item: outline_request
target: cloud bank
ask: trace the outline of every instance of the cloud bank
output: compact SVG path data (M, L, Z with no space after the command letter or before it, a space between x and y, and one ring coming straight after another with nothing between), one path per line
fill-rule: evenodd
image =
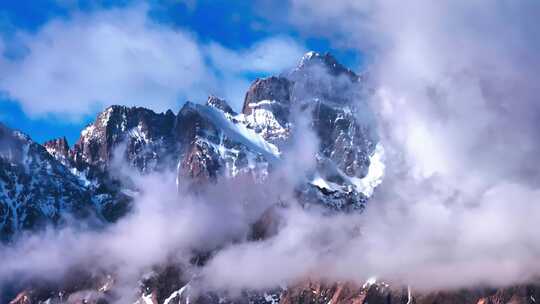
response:
M202 270L191 261L224 248L240 246L253 238L253 225L274 208L276 204L294 202L294 188L316 164L312 156L301 162L297 161L299 155L314 155L318 148L315 136L309 128L309 122L301 118L295 135L298 139L284 151L284 162L264 183L253 179L250 175L238 176L233 179L221 178L214 184L210 184L202 191L194 194L188 183L176 185L174 172L163 172L143 175L118 158L112 164L118 177L130 178L131 185L140 190L134 197L133 210L119 221L102 229L87 227L79 223L59 229L52 229L18 236L17 241L9 244L0 244L0 258L4 261L5 267L0 268L0 300L6 297L1 294L3 288L38 280L54 283L63 282L68 274L77 268L97 274L104 273L114 276L113 300L117 303L133 303L140 294L138 287L142 278L158 266L173 265L180 267L186 280L197 280ZM205 280L199 285L193 284L199 290L207 291L211 284ZM114 155L122 155L120 146ZM234 270L237 262L227 265ZM268 283L272 283L276 280L272 277ZM234 291L240 291L235 284Z
M77 12L67 18L53 19L35 32L31 33L20 31L14 34L16 43L23 46L25 52L16 58L1 57L0 89L6 92L10 98L19 101L26 113L32 116L50 114L65 114L72 118L91 113L107 105L116 104L147 106L157 110L175 109L186 100L201 101L210 93L227 97L236 108L241 108L242 97L238 93L246 90L249 85L246 73L266 73L280 71L293 65L303 52L303 47L288 37L270 37L245 50L231 50L215 42L203 43L192 33L186 30L172 28L154 21L147 16L147 8L144 4L129 7L95 11L89 13Z
M509 2L431 1L346 1L336 2L292 0L290 20L311 36L323 33L339 44L353 46L370 58L369 81L375 92L370 104L374 110L381 141L385 148L386 179L371 200L365 214L334 217L288 213L278 234L265 242L234 247L221 251L205 270L211 285L228 289L286 284L307 278L352 281L360 284L373 275L396 286L407 285L420 290L448 289L483 286L503 286L537 280L539 275L540 241L536 223L540 219L539 176L537 167L540 144L537 138L540 88L537 83L540 61L537 57L540 41L531 29L540 27L540 21L535 17L540 11L538 3L527 1L521 7ZM236 264L235 272L230 271L230 264L238 257L251 262Z

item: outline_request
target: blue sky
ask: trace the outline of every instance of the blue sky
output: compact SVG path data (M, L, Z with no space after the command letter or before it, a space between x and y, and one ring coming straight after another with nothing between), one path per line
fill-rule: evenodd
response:
M206 95L215 93L234 100L237 105L247 85L256 77L275 74L300 58L281 58L296 57L304 51L332 52L339 60L353 69L361 66L361 57L353 49L333 46L325 35L302 32L287 21L285 1L280 7L260 1L156 1L122 1L28 0L26 1L0 1L1 68L5 71L0 74L0 121L13 128L21 130L39 142L65 134L71 145L75 142L81 130L105 106L118 103L144 106L160 111L170 107L177 112L183 100L203 101ZM140 57L116 60L117 49L123 52L132 45L159 44L141 47ZM169 67L188 65L195 72L182 74ZM144 52L157 56L154 63L145 61ZM265 49L276 54L258 62ZM109 27L105 27L106 34L94 30L103 23ZM136 79L123 80L132 75L137 75ZM145 67L131 69L141 64ZM246 65L241 61L253 61ZM115 45L118 40L125 44Z

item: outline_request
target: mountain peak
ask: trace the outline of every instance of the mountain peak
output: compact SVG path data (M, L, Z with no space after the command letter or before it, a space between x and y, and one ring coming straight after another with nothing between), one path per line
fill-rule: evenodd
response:
M43 145L49 154L50 154L58 160L64 165L68 164L69 154L70 152L68 142L66 138L67 137L60 137L45 142Z
M251 85L246 93L242 112L237 114L224 99L212 95L204 102L186 102L178 112L157 113L146 108L115 105L107 107L82 131L79 139L70 150L66 138L59 138L48 141L44 145L19 143L14 154L1 144L3 132L10 136L0 123L0 221L0 236L23 229L23 216L37 214L36 218L27 226L34 227L39 221L54 222L63 214L82 214L86 209L90 215L97 214L105 220L113 222L130 210L133 190L144 190L145 185L139 185L127 175L115 172L119 163L144 174L155 172L176 172L176 184L178 189L199 195L207 190L205 186L224 178L263 184L288 157L297 135L302 136L297 115L308 116L317 147L314 154L298 156L302 158L313 157L314 166L293 184L289 193L302 207L317 204L336 212L361 211L367 202L366 184L373 185L372 178L365 178L372 171L372 161L375 142L354 113L353 105L362 97L357 94L359 84L342 73L355 74L341 65L332 55L309 52L302 59L298 68L286 74L257 79ZM10 155L22 155L16 159L1 158L3 148ZM268 201L273 211L274 204L281 204L277 194L277 201ZM12 138L22 141L22 137L13 132ZM13 208L17 202L23 202L24 206ZM9 222L1 218L11 214Z
M300 71L309 70L315 67L325 67L329 73L335 76L339 75L344 74L348 76L352 79L356 80L358 77L354 72L347 68L336 59L331 53L327 52L322 54L314 51L309 51L302 57L296 69L295 68L291 74Z
M210 95L206 103L207 105L215 108L225 113L232 114L232 115L236 114L230 106L226 101L226 100L220 98L213 95Z
M131 107L114 105L108 107L98 115L94 122L89 125L81 132L81 136L73 148L73 152L76 162L82 165L91 164L101 167L105 167L110 160L114 149L120 143L126 142L130 161L140 162L135 165L140 168L146 168L147 160L152 157L146 154L153 154L145 150L144 146L160 143L169 137L176 116L170 110L164 113L158 113L143 107Z
M328 52L323 55L320 54L320 53L313 51L309 51L303 55L300 61L299 66L301 66L305 64L310 62L311 60L315 60L320 59L325 56L327 56L333 58L333 56L328 53Z
M314 57L319 56L320 56L320 54L314 51L307 51L309 52L305 53L301 59L301 64L305 61L309 60Z
M67 140L65 136L60 137L56 138L47 141L42 144L46 147L49 146L53 147L52 146L60 148L63 150L69 150L69 145Z

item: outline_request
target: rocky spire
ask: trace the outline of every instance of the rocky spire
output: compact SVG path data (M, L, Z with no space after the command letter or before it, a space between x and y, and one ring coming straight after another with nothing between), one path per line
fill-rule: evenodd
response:
M210 95L206 103L207 105L215 108L232 115L236 115L236 114L229 104L223 99L221 99L213 95Z
M64 164L68 164L70 159L70 151L68 143L66 137L58 137L60 138L53 139L45 142L43 145L49 154L50 154L62 163Z

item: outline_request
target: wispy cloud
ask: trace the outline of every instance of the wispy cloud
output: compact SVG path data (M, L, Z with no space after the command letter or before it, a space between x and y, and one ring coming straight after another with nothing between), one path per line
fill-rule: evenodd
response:
M370 2L344 1L332 4L301 0L292 2L296 22L308 33L317 35L322 32L373 56L369 80L375 89L371 105L376 112L381 140L385 148L386 178L370 201L365 213L329 217L313 211L285 210L278 233L265 241L231 246L219 252L202 271L210 286L230 290L246 288L268 288L308 278L361 283L369 277L376 276L396 286L407 284L415 289L426 290L484 286L503 286L535 280L540 273L536 261L540 256L540 240L535 222L540 218L539 171L533 164L537 163L540 149L537 133L540 108L537 101L540 87L536 85L540 63L537 57L540 41L529 29L540 27L540 21L534 17L540 9L533 1L520 8L506 2L489 2L449 1L433 3L426 1L402 1ZM306 26L317 22L317 27ZM241 257L243 263L235 263Z
M34 117L48 113L66 114L73 119L109 104L120 104L148 106L157 110L174 109L185 100L202 101L210 93L221 95L232 100L233 105L239 109L242 101L240 95L231 93L231 86L241 91L247 89L248 81L240 72L259 72L274 71L290 67L302 52L302 47L287 37L270 38L259 42L250 49L237 51L223 47L213 41L208 44L201 43L195 35L187 30L170 28L147 17L147 8L144 4L119 8L105 9L74 13L68 19L52 19L35 33L16 32L17 42L27 50L22 58L12 59L1 57L0 89L8 93L11 98L20 102L25 112ZM271 55L276 53L288 54L282 57Z
M69 271L82 268L98 273L102 271L115 277L114 292L118 298L115 303L132 303L138 295L136 288L143 275L151 271L153 267L172 264L181 268L187 280L194 279L199 275L200 269L189 261L201 253L208 254L227 247L235 247L248 241L254 224L262 215L279 202L293 200L295 186L315 164L313 157L298 162L298 156L313 155L317 150L316 141L306 122L300 125L298 130L302 132L295 144L285 152L283 165L263 183L254 179L249 174L231 179L219 179L217 183L208 185L204 190L194 195L187 187L176 187L174 173L170 172L147 174L143 175L122 161L111 164L118 176L129 176L135 187L141 190L134 198L132 211L117 222L101 230L68 227L56 230L52 229L20 236L14 244L0 244L0 258L5 262L5 267L0 268L0 293L4 284L24 282L28 279L46 280L52 282L62 282ZM223 276L217 276L218 284L214 281L215 286L205 280L199 288L220 287L226 283ZM267 283L260 283L256 287L272 284L277 280L270 276ZM227 267L236 268L238 260L230 262ZM239 278L237 282L248 277Z
M293 39L286 37L274 37L257 43L245 50L233 50L225 48L217 43L213 43L208 46L208 54L217 69L221 71L250 72L268 73L279 73L285 68L294 66L306 51L296 43Z
M530 165L538 162L540 143L537 139L540 88L537 84L540 61L536 55L540 49L540 39L530 29L540 27L540 20L534 17L540 12L540 7L534 0L520 3L481 1L345 1L335 2L292 0L291 22L308 34L332 36L339 43L355 46L360 51L371 55L370 77L377 92L372 104L377 113L380 133L386 152L387 172L384 183L371 203L365 218L365 237L351 243L345 258L338 260L336 268L342 276L353 278L365 272L424 288L448 288L487 283L504 285L522 281L538 275L539 269L534 266L540 252L534 219L540 217L538 190L540 171Z

